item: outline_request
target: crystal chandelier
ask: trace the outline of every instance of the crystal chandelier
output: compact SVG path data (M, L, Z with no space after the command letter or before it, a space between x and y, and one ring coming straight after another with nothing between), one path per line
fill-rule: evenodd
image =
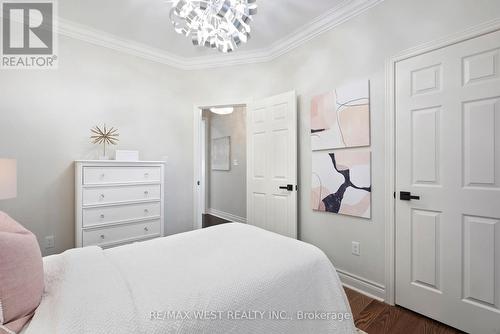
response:
M256 0L171 0L172 4L172 8L170 12L170 18L176 32L191 38L194 45L199 45L219 50L224 53L233 51L242 43L246 43L250 36L250 22L252 18L257 12L257 7Z

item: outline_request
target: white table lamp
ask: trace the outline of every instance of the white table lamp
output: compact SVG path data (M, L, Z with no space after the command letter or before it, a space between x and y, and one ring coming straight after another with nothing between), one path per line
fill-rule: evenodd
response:
M17 196L17 171L16 160L10 159L0 159L0 200L14 198Z

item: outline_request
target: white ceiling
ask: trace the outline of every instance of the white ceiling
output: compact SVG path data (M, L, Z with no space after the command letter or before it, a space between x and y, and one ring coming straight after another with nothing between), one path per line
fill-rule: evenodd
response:
M189 39L174 32L168 17L171 5L164 0L64 0L58 2L59 18L72 22L127 40L149 46L175 56L185 58L217 55L217 51L201 47L194 47ZM296 31L328 13L361 1L357 0L257 0L258 6L258 13L254 18L252 25L252 37L248 43L240 48L235 53L265 50L284 39L291 38Z

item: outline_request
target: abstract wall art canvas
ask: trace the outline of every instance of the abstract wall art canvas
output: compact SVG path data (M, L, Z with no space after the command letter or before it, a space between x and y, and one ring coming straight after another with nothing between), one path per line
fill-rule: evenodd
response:
M370 111L369 80L364 80L340 87L330 92L313 97L311 107L311 142L313 151L339 148L369 146L370 144Z
M230 171L230 136L225 136L227 137L216 138L212 140L211 155L211 160L212 170Z
M326 152L313 152L312 157L312 181L311 202L313 210L347 215L365 218L371 218L371 152L367 149L359 150L340 150L332 153Z

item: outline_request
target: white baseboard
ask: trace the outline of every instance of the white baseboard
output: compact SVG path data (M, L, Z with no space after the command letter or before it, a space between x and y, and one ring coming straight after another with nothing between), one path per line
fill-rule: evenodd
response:
M242 217L229 213L218 210L216 209L210 208L205 212L208 214L227 220L240 223L247 223L247 219L244 217Z
M337 271L343 285L348 288L354 290L367 296L374 299L384 302L386 297L385 286L379 284L356 275L350 273L343 270L337 269Z

